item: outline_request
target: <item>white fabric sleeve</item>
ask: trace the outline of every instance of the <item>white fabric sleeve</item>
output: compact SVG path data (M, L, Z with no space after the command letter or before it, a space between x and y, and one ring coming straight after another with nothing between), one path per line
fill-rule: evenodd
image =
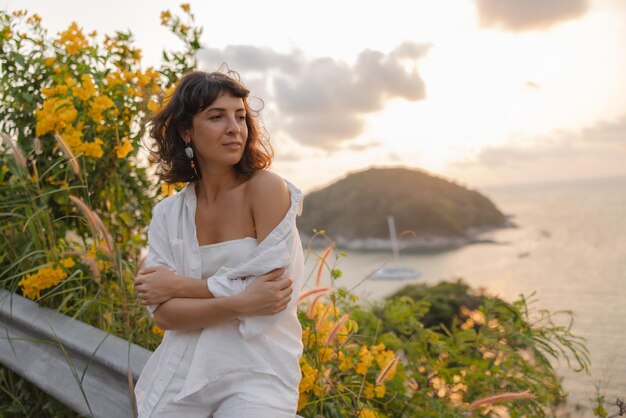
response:
M169 244L166 227L166 220L162 213L158 204L153 208L152 217L148 231L148 252L143 267L165 266L175 273L176 270L172 250ZM160 304L146 306L151 316Z
M280 267L285 267L284 277L293 277L293 292L287 308L278 314L272 315L241 317L239 329L244 338L250 338L260 334L266 329L276 323L288 310L295 309L302 285L303 271L303 256L299 236L294 224L293 230L286 240L259 253L234 269L222 267L212 276L208 278L207 283L210 292L216 297L223 297L235 295L241 293L258 277Z

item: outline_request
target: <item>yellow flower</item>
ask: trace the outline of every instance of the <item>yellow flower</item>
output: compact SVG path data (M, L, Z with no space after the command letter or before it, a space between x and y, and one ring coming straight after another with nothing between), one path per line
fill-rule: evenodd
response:
M68 76L68 77L65 78L65 83L68 87L72 87L76 85L77 83L76 79Z
M374 396L374 387L371 383L367 382L365 382L362 393L364 397L365 397L368 399L372 399Z
M176 87L176 85L172 85L165 91L164 95L163 102L162 106L164 107L170 102Z
M89 157L100 158L104 153L102 147L103 141L99 138L95 138L93 142L83 142L76 147L77 153L81 153Z
M384 384L380 384L380 385L375 386L374 390L376 398L380 398L384 397L386 390L386 388Z
M485 322L485 318L486 320L484 313L478 310L474 310L469 312L469 316L475 323L479 325L483 325Z
M161 16L160 14L161 20L161 24L165 26L166 25L168 24L171 17L171 14L168 10L161 12Z
M373 354L376 355L380 353L385 350L386 347L383 342L378 344L371 347Z
M359 362L355 369L358 374L365 375L367 372L372 362L373 357L369 350L366 346L361 346L359 353Z
M35 111L36 121L36 135L39 137L56 129L62 129L75 120L78 114L77 110L69 100L63 99L52 98L44 100L42 108Z
M28 24L36 24L41 22L41 17L36 14L34 14L28 18L27 21Z
M96 89L94 83L89 75L83 75L81 78L81 85L73 88L73 94L83 101L86 101L96 93Z
M54 130L55 126L55 120L53 116L47 113L36 111L36 120L37 118L36 127L36 134L38 137L43 135Z
M54 57L49 57L44 60L44 66L49 67L51 67L54 63L56 60L56 58Z
M301 362L301 368L302 378L299 387L299 393L301 394L306 393L312 390L315 384L317 377L316 371L303 359Z
M141 71L137 71L137 82L140 87L143 87L151 83L151 78L147 71L145 72L147 73L142 73Z
M170 184L166 183L162 183L161 186L161 194L168 196L172 195L175 191L179 190L186 184L183 182L179 182Z
M297 412L301 411L306 405L308 403L309 399L309 394L307 393L300 393L298 401Z
M12 36L12 32L9 26L5 26L0 33L0 39L4 39L7 40L11 38Z
M117 157L121 159L126 157L132 150L133 152L133 147L132 143L128 138L124 138L122 145L115 146L115 150Z
M389 350L379 351L374 350L375 347L373 347L374 356L377 363L381 369L383 369L395 358L395 354L393 350Z
M469 318L459 327L463 330L465 330L473 328L475 325L474 321L470 318Z
M106 84L109 88L112 88L118 85L124 84L125 81L123 77L122 78L123 74L119 72L110 72L104 79L104 80Z
M87 41L82 32L82 31L74 21L67 30L61 33L58 42L63 46L64 46L69 55L73 55L80 51L80 50L88 45Z
M147 106L150 111L154 113L158 112L161 108L161 104L153 100L149 100Z
M61 136L64 141L72 150L72 151L76 152L77 147L79 147L82 142L82 132L84 124L79 122L75 128L73 125L68 125L62 133Z
M66 278L67 274L59 267L52 268L48 267L41 267L36 273L28 275L18 282L18 285L23 287L22 291L25 296L33 300L39 299L41 290L47 289L56 285Z
M69 257L68 257L60 260L59 264L63 267L67 269L69 269L75 266L75 263L73 259Z
M188 3L184 3L180 5L181 9L186 12L189 12L190 10L190 4Z
M74 106L70 101L66 99L62 99L57 102L56 113L58 118L61 123L60 126L64 126L64 122L68 124L74 121L78 114L77 110Z
M322 347L318 350L320 362L326 362L332 358L333 357L334 349L330 347Z
M49 98L55 95L57 90L53 87L46 87L42 88L42 94L48 98Z
M103 120L102 112L106 109L114 106L114 102L107 96L99 96L94 98L89 109L88 114L95 122L99 122Z
M458 406L462 403L463 399L463 393L459 392L457 392L449 395L449 399L450 399L452 405L457 406Z
M359 413L358 418L377 418L378 416L375 411L369 408L365 407L361 409Z
M337 368L341 371L345 371L351 368L352 365L349 359L345 356L343 352L340 351L338 354L339 363Z
M153 325L151 330L153 334L160 336L164 336L164 331L157 325Z
M162 183L161 186L161 194L168 196L172 195L174 193L175 189L174 185L172 184Z

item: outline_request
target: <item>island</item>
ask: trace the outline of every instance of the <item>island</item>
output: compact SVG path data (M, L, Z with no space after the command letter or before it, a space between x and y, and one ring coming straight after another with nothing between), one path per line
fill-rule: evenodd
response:
M302 215L297 222L304 245L318 231L322 230L343 249L366 251L387 251L392 248L387 216L393 216L400 241L400 248L406 252L435 252L457 248L463 245L493 241L481 238L481 234L491 229L514 226L509 217L502 213L491 200L479 192L422 170L405 168L370 168L363 171L352 173L328 186L305 195Z

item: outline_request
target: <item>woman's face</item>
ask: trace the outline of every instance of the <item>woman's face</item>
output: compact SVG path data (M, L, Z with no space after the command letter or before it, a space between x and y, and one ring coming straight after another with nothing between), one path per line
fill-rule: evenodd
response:
M222 165L232 166L238 163L242 157L248 134L244 104L242 98L235 97L226 92L221 94L214 102L205 109L194 116L192 122L194 130L187 132L196 157L201 166Z

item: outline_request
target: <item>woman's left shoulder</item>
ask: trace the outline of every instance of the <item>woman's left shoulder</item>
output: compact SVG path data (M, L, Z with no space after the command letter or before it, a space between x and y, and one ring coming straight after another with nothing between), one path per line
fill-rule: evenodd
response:
M286 182L277 174L263 170L258 170L248 181L246 187L252 213L256 227L257 241L261 242L278 226L288 213L291 206L291 201L289 188Z
M276 199L283 200L289 197L289 188L287 182L282 177L275 173L265 170L257 170L247 182L246 186L247 192L252 198L256 197L264 199Z

